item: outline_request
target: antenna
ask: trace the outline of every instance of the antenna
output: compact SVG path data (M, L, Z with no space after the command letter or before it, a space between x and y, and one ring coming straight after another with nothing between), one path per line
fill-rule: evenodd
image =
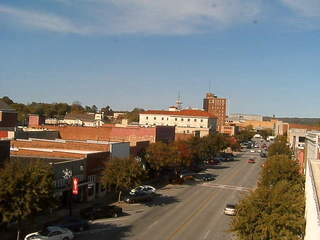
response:
M210 79L209 86L209 93L211 93L211 89L212 81Z
M182 103L180 94L180 90L178 93L178 96L176 102L176 106L178 110L181 110L182 108Z

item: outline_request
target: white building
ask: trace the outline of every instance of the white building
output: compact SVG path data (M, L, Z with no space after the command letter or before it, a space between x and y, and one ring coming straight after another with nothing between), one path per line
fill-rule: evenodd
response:
M305 167L306 180L305 185L306 207L305 211L306 225L305 240L318 240L320 235L320 206L319 202L320 194L320 131L311 131L307 133L305 148L306 146Z
M254 121L263 121L263 117L262 115L252 114L245 114L237 113L233 113L229 115L227 120L231 122L236 122L249 121L247 120Z
M190 110L192 109L179 110L175 107L170 107L168 111L162 110L150 110L143 112L139 114L139 125L144 127L153 126L175 126L175 132L179 134L190 134L202 137L207 135L211 132L215 132L217 122L217 118L211 114L205 111L201 110Z

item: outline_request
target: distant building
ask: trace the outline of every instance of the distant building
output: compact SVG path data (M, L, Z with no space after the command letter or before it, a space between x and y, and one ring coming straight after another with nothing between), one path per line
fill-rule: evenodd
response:
M38 127L45 124L45 117L37 114L29 114L28 119L28 127L32 128L33 127Z
M4 102L0 100L0 130L4 128L15 128L17 125L17 112L12 108Z
M104 124L103 119L103 114L101 113L67 113L63 120L61 120L60 119L59 124L64 124L68 125L79 126L96 127L101 126Z
M232 122L238 122L250 120L255 121L263 121L263 116L261 115L249 114L233 113L234 114L229 114L228 119L227 117L227 121Z
M227 99L225 98L219 98L215 95L212 93L207 93L205 98L203 100L203 109L208 112L208 113L217 117L217 130L220 131L221 131L222 126L225 125L226 119L226 115Z
M231 136L233 136L237 133L239 132L239 128L238 126L228 125L223 125L221 128L220 133Z
M161 126L175 126L175 134L189 134L199 136L206 136L211 132L215 132L217 122L217 118L211 114L205 111L201 110L189 110L191 109L180 110L175 107L170 107L168 111L162 110L150 110L143 112L139 114L139 125L144 127Z

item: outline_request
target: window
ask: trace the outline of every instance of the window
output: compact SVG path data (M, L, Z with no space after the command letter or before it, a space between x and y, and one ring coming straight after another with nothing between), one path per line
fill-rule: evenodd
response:
M187 119L188 122L190 122L190 119Z
M154 120L156 120L156 117L154 117Z
M197 122L197 119L194 119L194 122Z
M162 117L162 120L164 120L164 117Z
M169 120L168 116L167 119L168 120Z
M177 121L177 118L175 118L175 121Z
M200 122L203 122L203 119L201 119Z
M148 121L148 116L146 118Z
M182 119L181 117L181 121L184 121L183 117Z

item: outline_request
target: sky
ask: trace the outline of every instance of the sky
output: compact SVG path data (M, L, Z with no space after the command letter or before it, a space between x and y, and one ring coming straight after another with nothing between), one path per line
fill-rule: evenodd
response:
M205 94L209 91L228 99L228 112L296 117L319 117L318 108L320 101L318 94L320 87L320 0L40 0L0 0L0 96L8 96L16 102L80 102L84 105L110 106L114 110L131 110L135 107L147 109L164 109L174 104L179 93L184 107L202 108L202 102Z

